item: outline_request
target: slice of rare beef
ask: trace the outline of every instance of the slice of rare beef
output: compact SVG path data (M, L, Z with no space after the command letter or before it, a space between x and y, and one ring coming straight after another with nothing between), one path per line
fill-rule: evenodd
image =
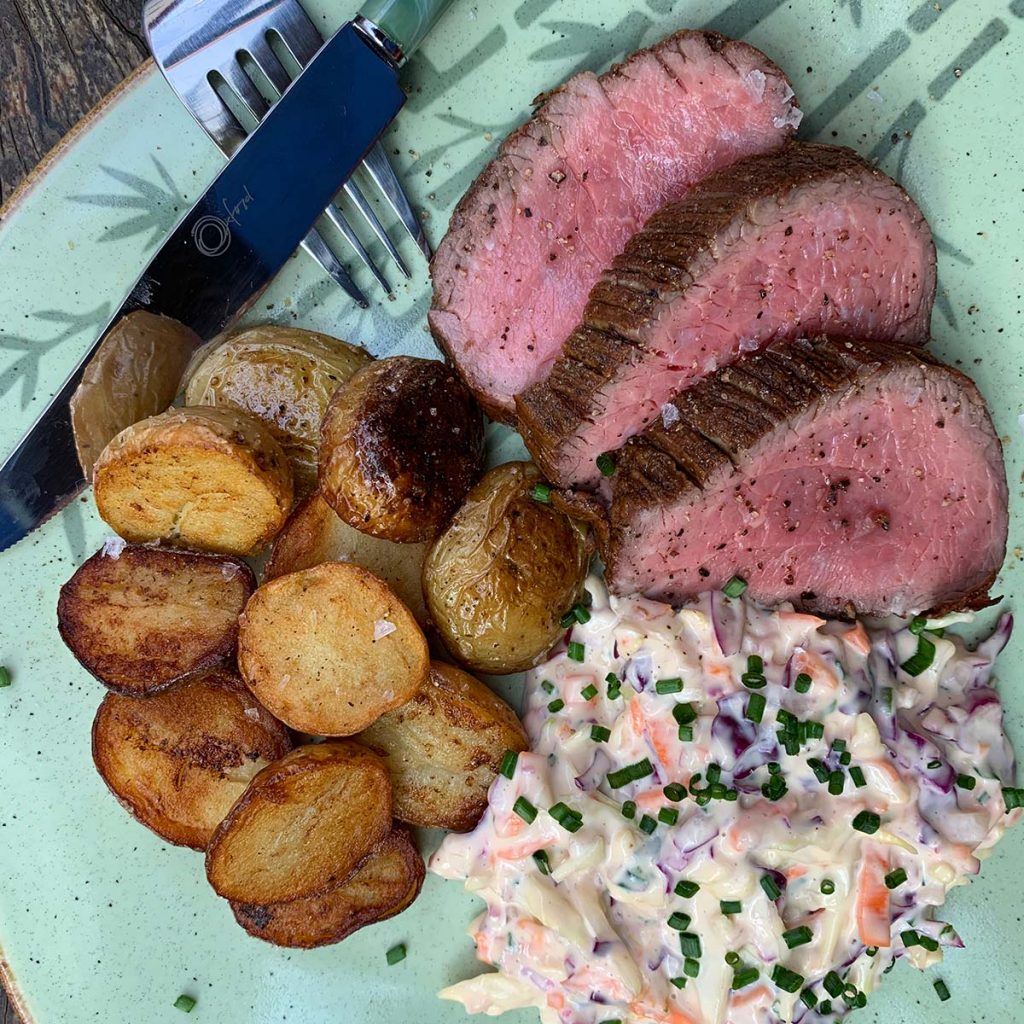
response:
M773 339L820 332L921 343L926 342L935 285L935 252L929 228L916 204L893 181L846 148L793 143L778 153L751 158L706 178L682 199L659 210L630 242L592 291L580 326L571 334L549 376L517 399L521 433L534 456L554 481L588 487L599 479L594 461L655 420L671 397L706 374Z
M611 480L612 500L602 545L611 589L677 601L723 585L735 574L747 579L751 597L768 605L785 601L823 613L905 614L982 606L1005 554L1007 531L1007 486L1000 444L983 399L970 379L914 347L891 343L819 337L774 345L708 377L672 401L674 412L625 445Z
M756 49L710 32L682 30L599 76L584 71L544 98L533 119L509 136L459 204L431 265L435 299L428 319L434 336L491 415L507 420L513 416L513 396L545 376L565 340L580 319L589 291L603 270L657 207L680 196L704 175L748 155L778 149L793 132L800 118L789 82L779 68Z

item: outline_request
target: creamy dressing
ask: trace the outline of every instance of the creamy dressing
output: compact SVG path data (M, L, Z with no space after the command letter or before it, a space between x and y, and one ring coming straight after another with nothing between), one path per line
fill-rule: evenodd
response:
M844 624L786 610L771 612L715 592L678 611L647 599L610 599L598 580L590 580L590 621L575 625L552 659L528 675L525 723L532 746L490 789L488 810L474 833L448 836L430 864L434 873L462 881L488 905L471 930L479 958L499 969L442 991L474 1014L537 1006L544 1024L757 1024L829 1020L864 1002L886 969L900 956L922 969L940 961L943 947L961 944L954 930L934 917L951 886L963 884L1020 811L1007 809L1002 788L1013 786L1014 757L1002 727L1002 709L990 678L995 657L1009 639L1009 618L974 652L935 623ZM920 647L935 646L933 663L914 677L901 667Z

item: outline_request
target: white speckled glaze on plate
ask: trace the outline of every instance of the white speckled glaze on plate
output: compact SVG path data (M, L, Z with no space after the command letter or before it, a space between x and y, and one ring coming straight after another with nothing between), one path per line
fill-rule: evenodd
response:
M436 244L454 203L509 128L524 118L533 97L579 68L603 69L610 61L681 26L709 26L758 44L790 74L806 113L804 136L851 145L900 178L924 208L939 242L940 292L933 322L936 351L970 371L989 400L1006 448L1013 511L1008 562L996 588L1012 608L1020 568L1022 435L1017 418L1024 407L1021 283L1024 110L1024 0L735 0L457 0L404 75L411 98L386 142ZM436 989L476 972L465 928L481 906L458 887L430 877L412 910L335 946L311 952L277 950L245 935L204 881L201 856L165 844L122 812L91 766L89 729L103 688L76 664L55 633L57 588L107 534L87 496L0 559L0 662L10 667L14 684L0 691L0 958L27 1018L37 1024L172 1024L186 1019L171 1005L182 991L198 1000L190 1020L234 1024L458 1024L462 1008L435 999ZM140 74L78 132L5 210L0 221L0 448L9 449L49 398L183 208L215 173L221 159L157 75ZM1016 1024L1024 1019L1024 981L1020 969L1024 829L1010 834L974 883L952 895L952 919L968 945L941 968L953 998L940 1004L928 978L901 964L857 1019L888 1024ZM366 345L373 353L433 351L423 323L429 287L424 262L403 242L416 277L397 294L359 314L303 255L290 263L250 317L320 328ZM1021 639L1004 654L1001 672L1011 734L1024 749ZM309 0L325 32L335 28L356 5ZM406 961L388 969L383 953L399 940L409 947ZM515 451L516 440L495 430L493 456ZM536 1020L524 1013L509 1015L510 1024Z

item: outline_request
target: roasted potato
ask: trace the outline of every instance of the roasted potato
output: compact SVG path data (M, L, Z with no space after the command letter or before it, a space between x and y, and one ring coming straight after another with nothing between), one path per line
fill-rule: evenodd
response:
M322 423L319 480L321 494L347 524L365 533L403 543L431 540L441 530L481 471L483 462L483 417L469 391L451 368L438 361L401 356L380 360L358 371L331 401Z
M409 610L383 582L364 569L344 563L332 562L279 577L260 587L250 599L240 620L238 663L243 677L256 696L280 719L297 731L323 736L348 736L363 730L384 713L409 701L429 671L429 656L425 636Z
M474 827L487 805L487 791L507 750L519 751L527 748L527 737L514 711L485 685L456 667L433 661L429 677L408 703L384 715L357 737L359 741L382 756L392 779L394 816L412 825L464 831Z
M424 862L406 830L397 825L344 882L321 895L270 905L245 904L233 902L231 906L237 921L250 935L279 946L302 948L312 948L339 942L362 927L393 917L408 907L418 895L425 876Z
M349 562L367 569L390 586L422 625L428 619L420 581L428 544L401 544L370 536L354 529L342 521L318 492L308 496L295 510L273 544L271 555L263 573L264 582L285 574L332 561Z
M70 402L71 420L78 458L88 479L96 460L111 439L131 424L164 411L170 406L181 387L183 374L190 357L199 344L199 336L177 321L140 310L128 314L111 329L86 367L81 381Z
M286 754L292 746L288 731L255 700L238 677L218 668L144 699L108 694L97 711L92 730L93 758L99 773L122 805L143 824L171 843L205 850L215 830L259 770Z
M322 334L291 327L268 325L247 329L226 339L206 354L186 384L186 403L191 406L224 406L241 410L260 419L279 443L291 462L298 492L303 495L315 487L321 419L334 392L372 358L365 350Z
M122 431L102 453L94 469L94 492L99 514L119 535L132 542L163 541L194 549L240 555L255 554L280 530L292 506L293 485L290 467L282 449L259 420L233 409L183 408L149 418Z
M260 771L218 827L207 849L206 869L209 882L219 895L240 903L268 905L323 894L343 882L392 829L390 780L379 757L356 743L345 740L301 746Z
M559 617L580 598L591 552L585 533L560 511L531 497L532 488L542 477L533 463L512 462L492 469L476 484L444 533L435 540L424 563L423 585L429 613L446 647L459 662L473 669L495 675L525 670L540 662L560 633Z
M255 579L249 567L239 559L110 543L86 561L61 589L57 609L58 629L68 647L83 666L113 691L133 696L151 694L232 656L238 638L238 617L255 589Z

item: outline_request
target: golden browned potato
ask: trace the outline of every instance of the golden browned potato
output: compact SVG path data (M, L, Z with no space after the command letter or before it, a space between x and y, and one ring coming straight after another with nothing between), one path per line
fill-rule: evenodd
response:
M414 825L464 831L475 826L487 805L487 792L506 751L527 749L527 737L516 715L510 707L482 683L456 667L434 661L428 679L407 704L382 716L357 738L382 757L392 778L394 815L401 820Z
M301 948L312 948L339 942L361 928L393 917L408 907L419 893L425 874L424 862L405 828L397 825L346 881L321 895L270 905L244 904L235 902L231 904L236 920L250 935L279 946Z
M187 405L224 406L242 410L260 419L282 446L292 465L298 492L304 495L315 486L321 421L333 393L359 369L373 358L364 350L333 337L292 327L264 325L237 332L208 352L190 376L186 388Z
M199 337L178 321L139 310L128 314L111 329L86 367L81 381L70 402L71 420L78 458L88 479L96 460L111 439L131 424L167 410L180 390L184 371L192 353L199 345Z
M260 587L250 600L240 621L238 664L242 675L253 692L276 716L297 731L324 736L348 736L365 729L382 714L408 701L428 674L429 660L426 638L409 610L386 584L362 568L345 563L331 562L276 578Z
M120 535L131 542L163 541L194 549L240 555L256 554L279 532L293 504L293 485L290 467L282 449L259 420L237 410L214 408L183 408L149 418L122 431L101 454L94 471L95 500L101 517Z
M134 696L150 694L231 657L238 638L238 617L255 589L255 578L247 565L238 559L110 542L85 562L61 590L57 609L58 627L64 641L82 665L113 691Z
M313 492L295 509L274 541L263 576L264 582L300 569L310 569L325 562L349 562L367 569L384 582L399 596L421 625L427 622L427 607L423 600L423 561L427 556L427 544L400 544L359 532L344 522L318 492Z
M424 564L423 586L429 612L448 650L465 666L494 675L526 670L541 661L560 633L559 617L580 598L591 554L585 533L560 511L531 497L532 488L543 478L533 463L513 462L491 469L472 490L446 530L434 543Z
M218 894L235 902L267 905L322 894L343 882L392 829L390 778L379 757L357 743L345 740L301 746L260 771L217 829L206 852L207 879Z
M205 850L215 830L259 770L286 754L292 746L288 731L255 700L237 676L218 668L144 699L108 694L98 709L92 732L93 759L99 772L120 803L142 823L171 843Z
M483 417L470 392L450 367L438 361L401 356L380 360L360 370L333 398L323 420L319 477L321 494L346 523L365 533L403 543L431 540L443 527L481 471L483 456Z

